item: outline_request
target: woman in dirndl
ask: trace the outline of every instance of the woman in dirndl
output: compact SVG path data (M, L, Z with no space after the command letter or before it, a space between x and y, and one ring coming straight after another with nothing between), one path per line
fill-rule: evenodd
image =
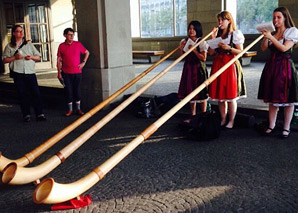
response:
M184 98L204 82L208 78L208 74L205 62L207 57L208 45L204 40L199 46L186 56L180 82L178 93L178 98ZM188 38L184 39L180 42L180 46L181 54L185 52L191 48L195 43L199 42L203 34L202 27L199 21L191 21L188 27ZM192 116L196 115L196 103L200 103L201 111L204 112L206 111L208 95L208 91L206 87L190 101L190 108ZM189 123L190 118L184 121ZM190 39L192 41L187 41Z
M289 137L290 131L290 125L294 109L294 104L298 102L298 75L291 57L294 44L298 42L298 31L295 27L294 23L287 8L283 7L279 7L273 11L273 23L276 29L275 32L262 31L264 38L261 45L261 50L265 51L268 47L272 53L269 59L266 63L261 76L258 94L258 99L262 99L265 103L269 103L269 124L267 129L265 130L264 135L269 135L274 132L276 124L277 114L279 107L284 107L284 116L283 129L281 135L282 139Z
M212 100L218 101L218 105L221 118L221 126L226 129L232 129L234 126L234 121L237 110L237 99L244 97L246 97L246 90L244 81L242 68L238 60L237 60L212 82L209 87L209 95ZM210 48L208 52L211 56L215 54L211 71L211 75L215 73L232 59L243 50L243 44L245 39L241 31L237 30L232 16L228 11L221 11L217 16L219 26L213 30L212 38L221 37L223 41L219 43L217 48L214 49Z

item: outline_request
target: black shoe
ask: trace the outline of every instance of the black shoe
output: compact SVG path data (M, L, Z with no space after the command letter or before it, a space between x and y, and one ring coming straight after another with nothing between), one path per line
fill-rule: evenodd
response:
M288 138L290 134L290 130L283 129L282 132L281 137L284 138ZM287 134L284 134L284 132L287 132Z
M30 122L31 118L30 119L30 115L27 115L23 117L23 121L26 122Z
M268 129L267 127L263 133L264 136L267 136L272 135L275 131L275 127L273 128L268 127ZM267 130L270 130L270 132L267 132Z
M41 114L37 116L36 120L39 121L46 121L47 120L44 114Z

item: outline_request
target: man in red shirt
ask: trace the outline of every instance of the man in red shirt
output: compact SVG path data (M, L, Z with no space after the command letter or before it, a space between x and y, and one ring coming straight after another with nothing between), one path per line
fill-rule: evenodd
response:
M79 41L73 41L74 35L74 30L71 28L66 28L64 31L64 37L66 38L65 42L61 43L59 46L57 55L58 59L57 60L58 78L60 81L64 79L65 86L67 93L68 112L64 115L68 117L73 113L73 100L76 104L77 114L80 115L84 115L83 111L80 109L81 95L82 68L84 67L90 53ZM81 60L81 55L84 55L82 62Z

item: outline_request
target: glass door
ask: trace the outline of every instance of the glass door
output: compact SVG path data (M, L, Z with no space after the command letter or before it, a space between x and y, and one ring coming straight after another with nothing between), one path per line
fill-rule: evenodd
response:
M16 24L22 25L24 27L25 37L26 40L30 40L40 53L41 55L41 61L36 64L36 69L47 69L52 68L51 61L51 55L49 33L49 28L47 14L47 10L46 3L43 2L39 3L33 2L35 3L19 2L21 1L15 2L12 1L4 3L7 39L10 43L11 35L11 30L13 25Z
M51 68L51 62L50 57L51 59L50 48L49 31L47 19L47 12L46 8L45 3L28 3L26 6L28 15L27 20L30 38L32 42L37 49L41 54L41 66L38 65L38 68Z

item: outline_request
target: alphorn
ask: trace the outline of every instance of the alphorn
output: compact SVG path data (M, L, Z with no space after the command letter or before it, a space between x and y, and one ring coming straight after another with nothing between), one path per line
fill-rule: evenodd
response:
M20 166L25 166L31 163L38 157L75 129L76 128L83 123L108 104L125 91L139 80L150 72L156 67L168 58L177 51L180 47L177 47L165 56L160 60L151 66L146 70L133 79L106 99L92 109L88 112L62 130L52 137L36 148L22 157L18 159L14 160L9 159L5 157L0 153L0 171L1 173L7 164L14 162Z
M41 164L37 166L29 168L24 167L20 166L13 162L9 164L4 168L2 176L2 183L7 184L14 185L18 185L25 184L36 181L39 182L39 179L45 176L60 164L65 161L67 157L68 157L91 137L100 129L113 118L118 114L134 100L156 82L160 78L164 75L187 55L192 51L198 46L212 34L211 32L202 39L186 52L183 54L165 69L158 74L137 91L128 98L93 126L86 131L76 139L53 156Z
M261 35L254 41L249 45L240 53L231 60L215 73L206 80L198 87L170 110L147 128L139 135L133 140L112 156L100 166L96 168L90 173L84 177L73 183L65 184L56 183L53 178L46 178L38 185L33 194L33 198L34 202L38 204L42 203L47 204L51 204L63 202L74 198L80 195L89 189L99 181L113 168L130 153L139 145L145 140L153 134L161 126L194 97L203 89L207 86L213 81L230 66L247 51L261 39L262 39L263 35Z

